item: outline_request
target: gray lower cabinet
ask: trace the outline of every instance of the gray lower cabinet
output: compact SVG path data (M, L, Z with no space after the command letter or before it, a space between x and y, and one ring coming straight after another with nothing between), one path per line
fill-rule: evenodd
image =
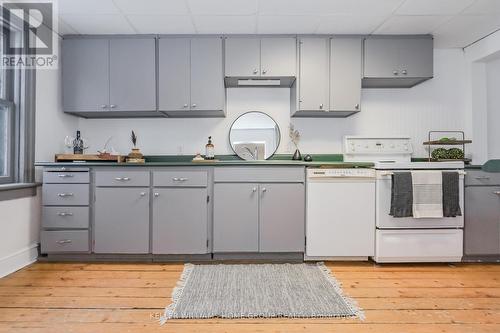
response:
M467 186L465 189L465 208L464 251L465 255L473 256L490 255L500 255L500 186ZM473 171L471 174L469 177L473 177Z
M208 211L207 188L153 188L153 197L152 254L201 254L208 253Z
M303 184L260 184L260 203L259 234L259 248L260 252L303 252L305 243L305 218L304 203L305 197Z
M94 253L149 253L149 240L150 236L149 219L149 188L103 187L96 187L95 192L94 244Z
M373 36L365 39L364 44L364 58L363 87L370 88L385 88L410 87L433 77L433 40L431 36L394 37L395 36Z
M220 183L214 185L214 209L213 232L213 252L256 252L259 250L258 201L259 196L257 184L239 183Z
M217 183L214 187L214 245L214 252L304 252L304 232L305 222L304 204L305 200L303 184L285 184L271 183L267 184L237 183Z

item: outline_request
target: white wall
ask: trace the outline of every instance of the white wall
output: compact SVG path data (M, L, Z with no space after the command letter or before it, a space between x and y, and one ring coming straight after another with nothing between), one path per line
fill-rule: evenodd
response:
M500 58L486 63L487 107L488 137L487 135L488 147L488 159L500 159Z
M436 49L435 54L435 78L410 89L363 89L362 113L344 119L310 118L295 118L291 120L302 135L300 146L302 153L342 153L342 136L347 135L408 135L412 137L416 156L427 156L422 144L429 130L463 130L465 126L465 75L465 62L463 52L457 49ZM278 123L282 132L282 142L278 150L279 154L293 152L288 137L288 126L290 122L289 88L234 88L227 91L227 118L220 119L80 119L78 126L82 131L83 136L89 138L92 151L100 149L109 136L114 136L110 145L122 153L128 153L130 149L130 132L133 128L137 132L139 139L138 145L145 154L192 154L203 151L208 135L213 136L216 154L225 154L232 153L227 139L230 126L237 116L250 110L256 110L265 112L272 116Z

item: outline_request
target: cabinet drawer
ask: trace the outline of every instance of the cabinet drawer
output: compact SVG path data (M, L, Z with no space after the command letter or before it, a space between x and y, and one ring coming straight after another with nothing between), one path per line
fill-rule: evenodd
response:
M43 187L43 205L60 206L85 206L89 204L89 184L44 184Z
M214 170L214 182L266 182L270 183L277 182L304 182L305 175L305 171L303 167L216 167Z
M41 252L44 253L73 252L89 252L89 234L87 230L79 230L77 231L42 231L41 236Z
M487 172L479 170L467 170L467 173L465 177L465 185L500 185L500 173L495 173Z
M74 172L60 171L56 172L52 171L44 171L43 176L43 182L46 183L89 183L89 172Z
M96 186L107 186L128 187L132 187L141 186L148 187L150 184L150 175L149 171L118 170L113 170L111 171L96 171L95 180Z
M89 228L89 207L66 207L43 207L42 228L66 228L70 229L75 228Z
M153 173L153 186L158 186L191 187L207 187L207 182L208 176L206 171L161 171Z

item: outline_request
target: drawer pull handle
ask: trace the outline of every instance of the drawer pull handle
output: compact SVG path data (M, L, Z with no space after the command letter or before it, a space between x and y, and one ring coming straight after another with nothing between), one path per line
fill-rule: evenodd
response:
M63 178L70 178L75 176L71 174L70 174L59 174L58 177Z
M72 243L72 240L68 239L64 240L61 240L57 241L57 243L63 245L63 244L67 244Z
M116 177L115 180L120 181L128 181L131 179L128 177Z
M493 194L500 195L500 191L493 191Z
M141 192L140 195L142 197L143 197L147 194L145 192Z
M73 216L73 213L69 212L61 212L56 215L63 217L69 216Z
M175 177L174 176L173 181L187 181L188 179L189 178L179 177L181 178L177 177Z
M154 193L154 197L159 197L160 194L158 193Z
M72 193L59 193L58 196L61 197L71 197L75 195Z
M480 180L487 180L491 178L488 176L477 176L479 177L475 177L475 179Z

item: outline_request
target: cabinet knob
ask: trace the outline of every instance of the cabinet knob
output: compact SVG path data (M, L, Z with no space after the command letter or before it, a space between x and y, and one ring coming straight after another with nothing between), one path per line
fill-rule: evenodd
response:
M106 104L103 104L99 106L104 109L105 108L108 106Z
M267 72L267 70L263 70L262 73L262 74L266 74Z
M161 195L158 193L154 193L154 197L158 197Z
M263 192L267 192L267 188L263 188L262 191Z
M188 107L188 104L184 104L183 107L186 108Z
M112 104L111 103L110 108L116 108L116 105Z
M500 195L500 191L493 191L493 194Z
M407 70L402 70L402 74L405 75L407 75Z
M193 102L192 107L196 107L198 105L194 103Z
M396 70L394 70L393 73L393 75L397 75L400 73Z
M253 72L253 74L258 74L258 70L256 69L254 69Z
M320 104L319 107L321 109L323 109L323 104Z
M257 189L255 186L253 189L252 187L252 192L256 192L257 190Z
M147 194L145 192L141 192L140 195L142 197L143 197Z
M359 110L360 105L359 104L355 104L355 109L358 110Z

